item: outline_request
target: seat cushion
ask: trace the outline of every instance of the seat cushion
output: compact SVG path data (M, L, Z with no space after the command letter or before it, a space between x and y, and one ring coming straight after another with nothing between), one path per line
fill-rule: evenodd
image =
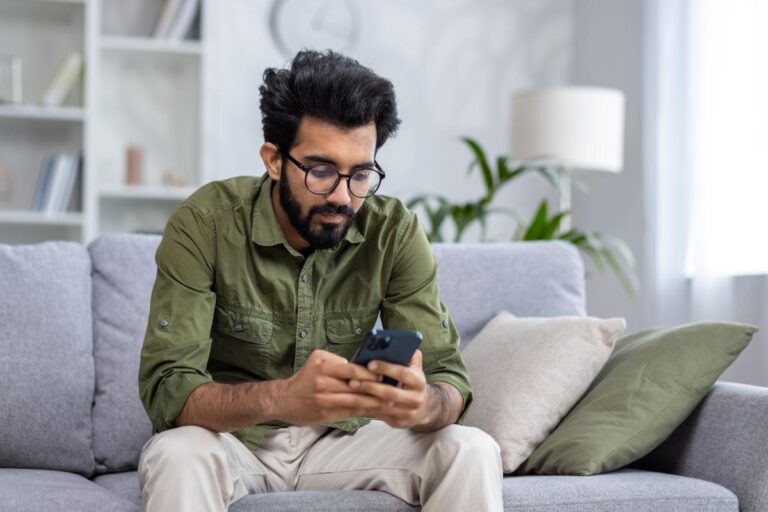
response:
M625 469L610 473L592 476L515 476L505 477L503 483L505 511L525 512L613 512L618 510L625 512L739 512L737 497L730 491L719 485L701 480L679 476L646 471Z
M139 399L137 379L141 347L147 324L151 292L156 274L154 256L160 237L151 235L118 234L101 236L88 246L93 268L93 318L94 354L96 362L96 392L93 410L94 448L97 473L136 470L141 448L151 434L151 424Z
M4 510L19 512L58 512L62 511L97 512L138 512L141 508L110 491L79 475L66 472L46 470L0 468L0 507Z
M519 512L596 512L621 510L627 512L738 512L738 500L732 492L716 484L696 479L646 471L629 469L596 476L511 476L503 478L504 510ZM362 512L383 511L413 512L420 510L382 491L304 491L271 493L247 496L230 507L231 512L299 511L303 512L358 511ZM125 472L98 476L94 482L139 506L141 501L137 472Z
M140 507L142 503L141 491L137 471L112 473L99 475L93 478L94 483L111 491L128 501Z
M0 412L0 467L33 468L71 471L88 476L93 472L91 405L93 400L95 375L92 338L91 294L91 267L87 252L80 243L59 241L28 245L0 245Z
M577 250L570 243L559 241L536 241L528 242L466 244L433 244L433 249L438 266L441 299L448 309L460 333L463 347L498 313L504 310L518 316L582 316L586 315L584 272L583 262Z

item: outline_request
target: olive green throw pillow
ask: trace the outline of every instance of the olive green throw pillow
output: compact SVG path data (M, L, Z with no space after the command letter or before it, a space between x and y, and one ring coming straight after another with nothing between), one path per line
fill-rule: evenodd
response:
M591 475L612 471L642 458L667 438L687 417L704 397L722 373L748 344L757 330L755 326L736 323L713 322L688 324L667 328L656 328L625 336L618 340L609 359L581 399L555 429L517 470L517 474Z

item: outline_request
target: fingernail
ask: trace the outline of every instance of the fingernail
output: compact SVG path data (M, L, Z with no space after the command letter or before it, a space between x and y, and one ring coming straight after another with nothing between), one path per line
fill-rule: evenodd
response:
M354 388L358 388L360 385L359 381L355 380L351 380L350 383L350 387Z
M370 362L368 366L369 369L372 370L376 370L378 366L379 365L375 362Z

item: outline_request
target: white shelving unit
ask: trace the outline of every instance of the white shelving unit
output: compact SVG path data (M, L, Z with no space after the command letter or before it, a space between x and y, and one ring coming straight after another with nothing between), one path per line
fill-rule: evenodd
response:
M183 41L154 39L151 35L165 0L0 0L0 47L3 52L23 57L24 104L0 106L0 160L14 173L10 198L0 197L0 243L33 243L51 239L66 239L88 243L101 234L112 232L160 232L174 207L211 177L205 166L205 141L202 135L205 117L203 81L206 49L205 30L208 1L202 0L195 25ZM44 159L52 153L78 151L83 153L82 179L70 212L52 214L33 211L31 206ZM68 50L82 52L85 63L81 92L73 94L62 107L47 107L36 104L47 82ZM125 185L125 156L128 146L142 147L144 158L142 185ZM183 186L167 186L162 176L169 171L183 180Z
M205 49L204 27L207 10L206 2L202 0L197 25L185 40L175 41L151 37L162 3L158 0L102 0L102 23L98 40L99 66L95 124L101 128L95 136L92 158L100 172L95 209L98 213L98 228L94 236L109 232L160 232L173 208L207 179L208 175L203 168L203 140L200 129L204 122L202 83ZM141 186L125 184L125 153L128 146L141 146L144 156L144 178ZM166 186L162 176L170 171L182 178L186 186Z
M79 51L86 59L93 44L93 28L89 0L0 0L0 48L2 53L22 57L23 103L16 105L0 104L0 159L13 175L10 193L0 199L0 243L32 243L50 239L83 240L85 220L89 214L84 200L86 193L85 180L81 179L70 211L49 215L32 209L32 205L39 176L46 158L51 154L67 152L83 152L90 122L86 88L80 87L70 95L61 107L47 107L38 104L48 82L68 52ZM86 68L83 76L86 83L90 77L90 70ZM85 162L82 177L91 170Z

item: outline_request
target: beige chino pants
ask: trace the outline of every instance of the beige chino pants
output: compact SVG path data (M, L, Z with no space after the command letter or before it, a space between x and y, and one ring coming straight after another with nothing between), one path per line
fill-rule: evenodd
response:
M318 426L278 428L268 432L259 447L253 452L230 433L218 433L202 427L188 426L171 429L152 436L143 447L138 468L144 511L226 511L230 505L249 494L293 490L378 490L387 492L412 505L420 504L424 512L441 511L502 511L502 470L499 445L487 434L476 427L450 425L433 433L393 428L379 420L374 420L351 435L335 429Z

